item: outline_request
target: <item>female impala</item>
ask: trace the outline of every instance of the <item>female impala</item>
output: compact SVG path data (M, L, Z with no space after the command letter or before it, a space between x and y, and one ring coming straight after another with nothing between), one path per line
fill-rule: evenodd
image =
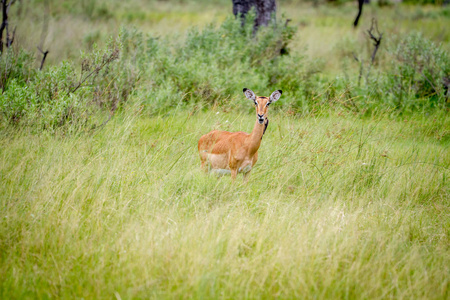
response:
M220 175L231 174L232 180L234 181L238 173L243 173L245 182L247 181L252 167L257 163L258 151L261 143L262 137L268 125L269 121L267 117L268 107L270 104L276 101L281 97L282 91L278 90L272 93L270 98L264 97L257 97L254 92L244 87L243 91L246 97L254 102L256 109L257 119L251 134L243 132L231 132L214 130L201 137L198 143L198 148L200 156L202 168L206 171L210 171Z

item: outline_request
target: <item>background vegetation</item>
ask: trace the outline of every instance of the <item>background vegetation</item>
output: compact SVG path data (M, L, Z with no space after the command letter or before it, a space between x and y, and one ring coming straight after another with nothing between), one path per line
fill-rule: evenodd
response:
M46 1L32 0L11 6L10 26L17 26L15 44L1 55L0 66L0 298L273 298L406 298L445 299L449 297L450 233L449 203L450 129L448 85L450 81L450 14L449 7L380 2L365 6L359 29L351 28L357 5L351 2L280 1L277 23L254 34L251 19L244 27L231 16L231 1ZM213 129L250 132L254 122L253 107L240 93L245 86L262 96L281 88L284 96L271 109L271 122L260 149L260 158L247 185L207 176L200 171L196 143L201 135ZM375 61L371 60L374 47L367 33L374 17L383 36ZM38 70L43 56L35 47L50 51L42 71Z

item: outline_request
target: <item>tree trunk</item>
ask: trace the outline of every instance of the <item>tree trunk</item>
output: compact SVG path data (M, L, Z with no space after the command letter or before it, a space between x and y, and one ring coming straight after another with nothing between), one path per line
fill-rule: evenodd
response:
M3 38L3 33L6 28L7 28L8 24L8 16L7 11L8 5L6 0L2 0L0 3L1 3L2 17L2 22L0 28L0 53L3 53L3 45L4 47ZM8 48L8 37L6 34L6 45Z
M362 13L363 8L363 4L366 2L363 0L358 0L358 13L354 21L354 27L357 27L358 23Z
M252 7L255 7L256 13L255 26L254 24L256 30L260 25L267 26L269 22L275 20L276 8L276 0L232 0L233 6L233 13L236 17L238 16L242 18L242 21L244 21L246 14L250 11Z

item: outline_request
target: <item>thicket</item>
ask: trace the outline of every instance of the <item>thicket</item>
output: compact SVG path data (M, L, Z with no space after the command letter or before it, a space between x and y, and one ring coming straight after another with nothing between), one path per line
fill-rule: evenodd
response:
M242 87L248 87L265 94L275 89L282 89L286 95L277 109L287 109L294 114L302 114L338 106L360 114L382 112L405 113L420 110L449 110L448 89L450 66L449 54L420 34L413 33L404 37L390 39L384 44L383 59L373 65L363 84L358 79L358 69L356 65L352 76L341 76L331 79L321 72L321 63L306 59L301 53L289 51L289 45L296 32L284 19L254 33L251 17L242 28L240 21L230 17L219 26L211 25L201 30L193 27L185 37L163 39L145 35L135 29L122 29L118 37L110 41L104 49L95 48L88 53L83 53L81 66L67 61L40 71L35 68L35 60L32 55L24 51L11 48L4 52L0 61L0 120L3 125L9 124L31 126L37 129L76 128L96 128L108 121L110 117L129 102L140 107L141 112L151 114L164 113L178 107L207 107L213 105L225 105L231 108L242 105L245 101L240 101Z

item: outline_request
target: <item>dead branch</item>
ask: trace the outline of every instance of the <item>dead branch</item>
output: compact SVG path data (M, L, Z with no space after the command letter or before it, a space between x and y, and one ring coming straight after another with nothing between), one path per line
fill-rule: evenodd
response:
M48 53L50 52L47 49L45 52L39 47L37 47L39 51L43 54L43 56L40 66L39 70L42 70L44 63Z
M68 91L67 96L76 91L93 75L97 75L103 68L104 67L113 61L118 58L119 52L120 51L116 48L110 55L103 58L101 63L97 65L94 69L83 77L83 64L82 67L82 72L80 76L80 79L76 86L70 91Z
M45 3L44 17L43 24L39 46L37 47L39 51L43 54L43 58L42 58L39 70L42 70L43 68L44 63L49 52L49 50L43 51L43 46L48 32L49 14L49 4L48 0L46 0Z
M379 32L378 28L377 21L376 19L372 19L372 22L371 27L368 31L369 37L373 40L374 44L375 47L371 57L372 64L374 62L376 54L380 45L382 38L383 34ZM378 37L375 36L373 31L375 29L376 31L376 35L377 33Z
M371 68L374 63L376 55L377 52L380 46L383 35L383 34L379 32L378 28L377 21L374 17L372 20L371 27L367 32L369 36L369 38L373 41L374 49L372 53L371 60L367 74L366 80L368 80Z

